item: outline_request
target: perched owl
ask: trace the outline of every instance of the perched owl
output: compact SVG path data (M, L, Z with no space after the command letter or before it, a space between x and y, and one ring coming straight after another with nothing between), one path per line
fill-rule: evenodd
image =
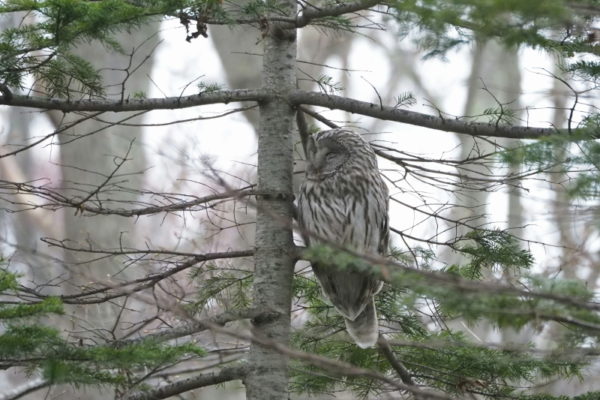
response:
M298 202L298 221L307 245L325 241L335 243L363 254L384 255L387 250L389 233L388 226L388 190L379 172L375 153L369 144L358 134L350 130L338 128L321 132L308 139L306 180L301 187ZM373 347L378 337L378 324L374 298L383 284L368 274L352 271L342 271L325 265L313 264L312 268L325 294L337 310L344 316L348 333L361 348Z

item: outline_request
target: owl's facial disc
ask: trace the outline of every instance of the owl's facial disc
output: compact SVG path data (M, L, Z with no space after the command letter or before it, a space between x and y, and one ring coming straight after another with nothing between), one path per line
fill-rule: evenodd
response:
M312 150L312 154L309 155L307 174L307 179L319 180L323 179L337 171L346 161L349 156L349 152L340 144L333 140L327 139L323 139L316 143Z

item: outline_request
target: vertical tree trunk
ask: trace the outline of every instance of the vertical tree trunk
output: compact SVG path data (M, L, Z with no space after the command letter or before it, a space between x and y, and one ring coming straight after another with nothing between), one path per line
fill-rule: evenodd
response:
M481 114L487 108L499 108L497 101L503 102L505 108L518 109L521 77L518 65L518 55L516 49L508 47L494 40L477 40L473 55L471 73L468 80L468 90L464 113L469 116ZM466 219L473 226L485 226L487 221L487 204L489 200L488 192L481 190L457 190L456 203L463 207L453 210L452 218L459 220ZM514 228L522 226L522 208L518 189L509 186L508 228L515 234ZM477 147L482 155L494 150L493 146L488 143L466 135L458 135L461 151L460 159L465 159L473 156L473 149ZM477 324L472 330L479 338L486 339L494 330L491 325L484 321ZM453 254L447 259L451 263L464 263L463 255L459 254ZM469 168L476 175L480 173L485 175L487 167L474 165ZM469 230L464 227L459 227L456 231L458 237L463 235ZM514 145L515 141L509 140L497 140L505 146ZM512 341L517 341L517 334L513 331L514 335L508 334ZM490 92L483 90L484 84ZM513 167L509 172L515 172ZM487 117L480 120L486 121Z
M278 313L276 318L256 318L253 322L253 334L286 344L289 338L291 295L291 283L295 258L292 234L292 165L293 145L292 134L294 110L284 101L272 100L261 105L258 138L258 184L257 209L255 269L253 295L255 308ZM263 87L275 95L284 95L295 87L295 69L296 51L295 30L280 30L277 26L270 26L264 37L263 78ZM252 371L246 380L247 400L279 400L288 398L287 358L271 349L253 344L250 353ZM279 11L291 16L295 15L296 2L292 0L280 1Z
M116 162L126 155L128 147L132 142L131 149L124 164L118 171L118 177L111 180L108 186L114 182L134 191L142 187L144 178L141 173L146 167L146 163L142 140L142 128L122 125L116 125L104 131L84 137L91 132L107 126L104 124L90 119L59 136L64 193L69 196L85 196L103 182L115 170ZM123 47L125 54L99 51L97 42L79 45L76 51L78 55L92 63L95 68L104 68L102 78L109 98L119 98L123 90L125 100L137 92L146 92L149 82L147 76L151 73L153 61L152 52L159 36L153 36L160 26L157 21L149 21L145 27L130 33L121 33L114 36ZM97 216L77 215L71 211L66 211L64 217L66 239L103 249L132 245L136 242L135 220L114 216ZM65 252L66 267L76 291L83 285L108 279L118 272L121 279L134 274L134 270L121 271L124 267L111 257L84 263L80 261L89 259L88 255L71 252ZM81 307L82 317L96 328L112 326L119 310L118 306L106 304L97 309ZM125 201L136 201L138 194L118 190L112 197ZM57 126L79 118L75 115L67 116L63 121L61 113L54 111L51 115ZM126 76L125 71L129 63L134 67L143 62L141 66L129 76L123 89L121 84ZM118 121L125 118L125 114L102 115L103 120ZM129 54L135 47L137 50L130 60ZM141 122L139 118L126 121L132 123Z
M146 168L146 161L142 140L142 127L118 125L86 137L84 136L107 125L90 119L60 135L60 155L63 183L63 193L68 196L84 196L99 185L113 172L120 157L124 157L130 144L135 140L124 164L118 171L118 176L109 183L117 182L122 186L133 191L119 190L111 196L124 201L135 201L138 195L134 191L142 188L144 176L140 173ZM64 217L65 237L71 245L104 249L133 246L145 239L136 237L135 220L111 215L103 216L76 215L72 210L66 210ZM90 283L111 281L118 272L117 279L135 278L147 272L130 268L124 269L120 261L114 258L102 258L90 263L88 254L66 251L64 255L64 270L53 275L51 279L67 272L69 277L69 285L64 289L65 293L77 292ZM149 21L144 27L129 33L121 33L114 36L126 53L138 48L131 61L131 69L145 60L141 66L128 77L125 87L124 99L128 98L136 92L143 92L147 90L153 63L152 51L159 38L155 34L160 26L158 21ZM121 324L115 325L122 301L118 300L97 307L81 306L66 307L70 320L63 319L54 321L54 325L83 340L87 338L96 340L95 335L100 332L110 337L108 333L112 328L119 336ZM115 52L107 52L96 42L79 45L76 51L78 55L90 62L97 68L104 68L102 79L109 98L121 97L121 82L127 77L124 72L130 61L129 55ZM112 388L100 387L86 390L86 400L99 400L114 397ZM145 306L129 300L127 309L122 315L122 320L141 318ZM76 392L56 385L50 393L63 399L82 399ZM49 114L57 127L81 117L69 114L63 119L62 113L53 112ZM105 120L118 121L126 117L124 113L101 116ZM126 121L132 123L140 123L141 117Z

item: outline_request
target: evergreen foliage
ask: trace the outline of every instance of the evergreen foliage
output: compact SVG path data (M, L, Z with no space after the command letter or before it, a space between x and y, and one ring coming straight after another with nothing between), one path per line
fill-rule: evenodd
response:
M572 6L592 4L586 0L569 2L559 0L522 2L517 1L438 0L393 1L394 6L392 12L407 32L418 26L423 34L419 38L419 44L430 51L429 56L442 55L452 48L472 42L476 38L497 38L509 46L525 44L530 46L568 54L583 53L597 54L597 48L588 40L587 32L564 29L565 21L572 21L576 19ZM565 36L560 41L552 38L549 33L558 31ZM577 63L573 69L578 69ZM594 17L590 16L588 21Z
M518 240L505 231L499 230L473 230L465 235L465 240L474 242L457 248L456 249L472 260L466 266L451 266L447 268L447 272L455 272L464 277L472 279L482 279L484 270L492 269L496 266L500 266L503 270L507 270L511 268L520 269L528 269L533 263L533 258L530 252L526 250L520 249Z
M587 200L596 199L600 194L600 146L596 140L600 131L600 114L589 114L577 127L573 127L570 135L553 135L502 152L500 156L502 161L513 164L520 164L533 171L548 171L553 169L567 175L571 180L565 185L569 194L573 199Z
M402 341L402 346L394 346L396 355L405 362L408 368L430 385L460 396L468 389L473 392L491 398L519 397L517 388L507 382L520 382L524 385L533 384L539 378L545 379L557 376L578 376L582 361L562 359L552 354L542 357L532 357L519 349L497 349L479 346L466 339L462 333L445 331L437 334L431 334L413 341Z
M248 1L240 7L226 10L220 0L145 0L127 1L115 0L93 1L69 0L5 0L0 3L0 14L23 11L31 13L37 22L24 24L16 28L5 29L0 36L0 81L12 89L21 88L24 77L32 73L46 82L49 97L69 97L67 82L74 81L79 84L75 93L87 96L103 95L98 73L90 68L89 64L72 53L73 46L80 42L95 40L116 51L122 50L110 35L119 30L134 30L151 17L178 16L188 31L188 40L206 34L205 21L217 21L221 24L236 24L239 18L258 21L269 12L278 10L277 1ZM420 28L422 35L418 37L419 45L430 50L429 56L442 55L451 48L470 43L476 38L495 37L510 45L524 44L570 55L579 54L597 54L597 49L584 31L564 29L565 21L573 21L577 19L572 10L573 4L583 6L590 2L583 0L555 0L540 2L456 0L436 0L412 1L390 1L389 11L400 24L400 32L413 32L415 26ZM345 15L320 17L311 23L328 29L355 31L354 22ZM571 64L569 70L597 78L598 68L595 62L579 61ZM548 35L551 30L564 32L564 38L558 42ZM189 34L191 22L196 19L196 32ZM325 2L323 6L338 4L334 1Z
M0 367L19 366L30 375L39 374L51 384L71 384L77 387L84 385L111 385L130 388L138 384L136 374L144 374L147 370L160 368L190 357L203 357L206 351L193 344L171 345L149 340L113 345L83 345L73 340L63 338L59 330L40 323L40 318L52 313L59 314L64 313L62 301L55 297L48 297L40 302L34 303L0 304ZM16 275L4 270L0 270L0 297L10 296L18 287Z
M189 310L193 313L200 313L206 309L217 304L225 308L244 309L248 308L251 303L251 297L249 292L252 282L252 275L247 271L236 269L230 266L217 264L210 264L201 269L194 271L191 276L198 284L198 291L195 301L188 305Z
M507 349L483 347L460 331L451 327L454 320L461 319L472 325L484 320L498 327L520 329L526 325L548 320L564 323L579 335L565 338L565 346L585 348L590 341L595 341L600 334L600 316L596 310L586 310L571 304L572 300L584 303L594 297L581 281L557 280L524 273L534 262L529 252L520 248L516 239L505 231L475 230L466 236L472 243L457 248L471 259L465 264L446 267L445 273L456 276L457 280L447 279L430 270L421 271L394 263L372 265L364 259L345 251L324 246L315 246L306 250L305 257L310 260L341 269L348 268L372 272L389 283L377 299L377 306L385 326L393 332L390 336L395 354L417 378L419 382L458 395L464 395L465 391L482 395L486 398L528 398L517 386L533 385L540 380L549 380L559 377L577 377L586 362L585 358L562 354L548 354L543 357L520 349ZM317 299L319 306L308 307L313 316L302 332L297 333L294 343L304 350L346 361L365 368L391 373L391 367L381 357L376 349L357 349L345 334L343 319ZM535 296L517 296L499 281L498 287L488 286L490 290L472 291L460 291L461 279L481 281L492 272L521 270L519 283ZM295 371L293 388L310 392L333 391L340 383L338 376L316 368L298 367ZM347 378L342 382L363 396L378 390L363 379ZM419 315L433 309L432 319L440 318L447 322L436 330L426 329ZM300 292L305 296L317 290L313 285L302 283ZM315 373L318 378L311 380Z

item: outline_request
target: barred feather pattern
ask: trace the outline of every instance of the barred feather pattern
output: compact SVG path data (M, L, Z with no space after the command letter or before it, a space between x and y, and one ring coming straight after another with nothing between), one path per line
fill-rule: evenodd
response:
M335 243L363 254L384 255L387 251L389 234L388 221L388 191L378 169L376 156L370 145L358 133L340 128L321 132L307 140L307 170L305 182L301 186L298 202L298 218L301 231L307 245L321 243ZM326 296L345 320L348 333L361 348L372 347L378 339L378 325L374 297L381 288L382 283L369 274L353 271L345 271L314 263L312 268Z

